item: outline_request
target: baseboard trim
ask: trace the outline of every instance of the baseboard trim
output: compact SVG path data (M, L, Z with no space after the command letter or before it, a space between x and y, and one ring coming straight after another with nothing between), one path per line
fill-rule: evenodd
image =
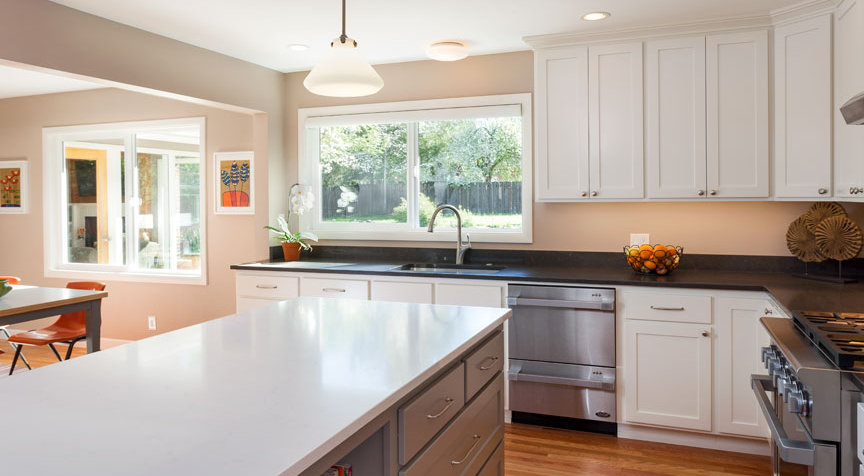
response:
M770 456L770 448L767 439L761 439L729 436L651 427L619 423L617 436L621 438L710 449L765 456Z

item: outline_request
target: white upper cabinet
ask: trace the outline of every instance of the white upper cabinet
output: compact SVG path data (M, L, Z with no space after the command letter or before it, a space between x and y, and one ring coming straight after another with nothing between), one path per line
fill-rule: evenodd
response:
M832 195L831 178L832 154L832 120L834 106L832 102L832 40L831 14L817 17L777 27L774 34L774 60L775 196L782 198L828 198Z
M539 51L535 52L535 114L536 128L535 135L537 170L536 198L540 201L557 201L587 199L589 194L588 86L588 50L584 47L572 47Z
M764 30L748 32L712 34L707 37L706 51L707 133L707 189L709 198L764 198L770 196L769 161L769 85L768 32Z
M643 123L643 46L641 42L613 45L595 46L589 47L589 104L590 196L602 199L642 198L644 194Z
M646 42L646 144L648 191L648 198L698 198L706 195L706 143L705 36L655 40Z
M841 4L835 16L835 28L834 57L835 65L834 83L835 89L834 128L834 172L835 196L842 198L864 198L864 125L847 125L839 111L840 106L857 94L864 92L864 39L864 0L847 0Z

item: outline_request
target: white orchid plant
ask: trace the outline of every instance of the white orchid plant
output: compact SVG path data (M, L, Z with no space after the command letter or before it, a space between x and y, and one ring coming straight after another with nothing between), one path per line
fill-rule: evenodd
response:
M268 225L264 227L268 229L277 236L280 241L284 243L298 243L302 249L311 251L312 247L308 242L310 241L315 242L319 241L317 235L309 232L304 232L292 233L289 228L287 222L284 217L280 216L277 218L279 228Z

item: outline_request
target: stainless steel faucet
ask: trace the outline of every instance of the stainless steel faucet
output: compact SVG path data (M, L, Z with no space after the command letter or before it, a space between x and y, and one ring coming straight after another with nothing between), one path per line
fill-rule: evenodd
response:
M431 234L434 230L434 223L437 216L443 209L451 209L457 218L457 230L456 253L456 264L464 264L464 256L467 250L471 248L470 239L470 235L466 232L466 237L467 241L463 244L462 239L462 223L461 216L458 209L454 205L445 204L437 207L429 220L428 231Z

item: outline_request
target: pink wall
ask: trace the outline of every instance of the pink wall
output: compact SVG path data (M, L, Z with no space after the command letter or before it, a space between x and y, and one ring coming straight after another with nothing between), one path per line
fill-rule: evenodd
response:
M476 248L503 248L548 250L617 251L628 242L630 232L650 233L652 241L683 245L688 252L712 254L770 255L787 256L785 233L789 223L799 216L811 204L796 202L760 202L652 203L534 203L534 243L525 245L475 244ZM423 61L375 66L386 84L380 93L368 97L349 99L325 98L311 94L301 84L307 72L286 74L285 152L292 181L297 175L297 109L307 107L533 92L533 52L526 52L478 56L451 63ZM322 244L369 246L399 246L444 247L446 243L330 241ZM858 223L864 224L864 203L843 204Z
M267 232L261 228L267 220L267 158L256 157L256 214L245 216L213 215L212 156L214 152L252 150L254 146L266 146L267 136L253 133L254 121L266 121L266 116L245 114L114 89L45 95L0 100L0 158L24 158L30 163L30 212L23 215L0 215L0 274L20 275L26 283L50 286L63 286L66 280L44 278L43 270L42 127L206 116L207 213L208 279L207 286L121 282L107 282L110 297L103 304L103 337L135 340L154 334L147 330L146 315L157 315L158 332L164 332L234 313L234 275L228 266L266 256Z

